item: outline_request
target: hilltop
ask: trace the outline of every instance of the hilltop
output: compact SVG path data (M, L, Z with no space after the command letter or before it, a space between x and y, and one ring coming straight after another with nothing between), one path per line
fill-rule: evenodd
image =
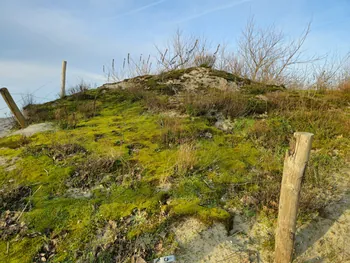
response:
M130 262L139 257L149 262L157 257L176 254L181 262L219 262L258 262L260 256L268 263L272 258L280 185L285 151L289 148L295 131L307 131L315 134L311 157L302 191L298 227L305 226L329 212L328 207L344 196L349 183L348 165L350 153L350 89L334 90L290 90L284 86L266 85L222 71L201 67L167 72L157 75L147 75L115 83L108 83L97 89L83 90L65 98L39 105L29 105L24 110L30 123L52 122L57 127L52 131L37 133L31 136L14 135L0 138L0 257L12 262ZM316 240L312 242L303 239L295 254L302 260L310 259L315 256L304 251ZM316 253L332 262L340 259L340 246L337 253L323 249ZM300 236L314 235L301 231ZM342 205L342 211L350 208Z

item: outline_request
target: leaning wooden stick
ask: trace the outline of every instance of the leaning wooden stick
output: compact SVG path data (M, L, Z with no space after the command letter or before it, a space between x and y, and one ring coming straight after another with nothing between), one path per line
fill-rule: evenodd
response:
M296 143L294 151L290 153L288 151L285 158L279 205L278 222L275 241L275 263L288 263L292 262L294 244L296 228L296 224L302 180L304 176L311 149L313 134L302 132L297 132L293 135L296 139Z
M27 125L26 121L22 113L19 109L9 92L7 88L1 88L0 91L1 94L6 103L15 117L18 123L20 124L21 128L25 128Z

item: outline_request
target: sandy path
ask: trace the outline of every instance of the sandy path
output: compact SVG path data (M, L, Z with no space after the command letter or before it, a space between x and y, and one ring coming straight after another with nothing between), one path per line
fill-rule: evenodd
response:
M307 262L311 263L322 262L350 262L350 188L347 184L347 189L338 201L326 207L323 213L307 226L305 226L298 231L296 241L296 253L297 257L295 262ZM350 178L350 169L343 172L347 178Z

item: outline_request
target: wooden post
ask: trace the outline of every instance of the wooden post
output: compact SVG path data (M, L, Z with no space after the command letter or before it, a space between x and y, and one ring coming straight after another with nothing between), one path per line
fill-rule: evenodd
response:
M61 88L61 92L60 97L63 98L66 96L65 85L66 87L66 73L67 61L63 61L62 64L62 71Z
M18 123L20 124L21 128L25 128L27 126L26 121L22 113L19 109L9 92L7 88L2 88L1 87L0 92L6 103L15 117Z
M275 241L275 263L288 263L292 262L294 244L296 228L296 222L298 210L300 193L303 176L304 176L311 149L313 134L302 132L296 132L294 136L296 140L295 148L293 152L287 152L285 158L279 205L278 222Z

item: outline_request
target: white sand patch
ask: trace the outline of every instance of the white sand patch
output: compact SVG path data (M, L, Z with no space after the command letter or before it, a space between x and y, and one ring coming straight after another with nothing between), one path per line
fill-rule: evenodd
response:
M16 135L31 136L37 133L52 131L56 129L52 123L41 123L39 124L35 124L31 125L24 129L19 130L8 135Z

